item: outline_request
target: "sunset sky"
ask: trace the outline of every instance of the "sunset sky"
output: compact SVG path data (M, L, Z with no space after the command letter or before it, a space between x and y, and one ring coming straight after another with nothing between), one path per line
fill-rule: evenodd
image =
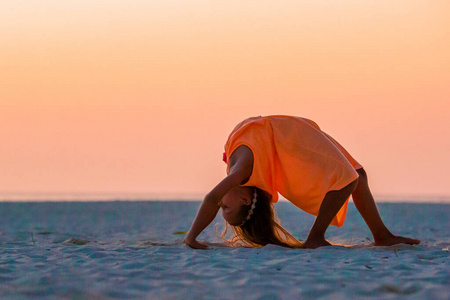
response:
M251 116L278 114L296 115L312 119L337 140L366 168L374 195L450 197L450 0L395 1L297 1L194 1L155 0L65 1L57 0L3 2L0 11L0 194L143 194L147 195L201 197L225 176L225 165L222 161L223 147L229 133L239 121Z

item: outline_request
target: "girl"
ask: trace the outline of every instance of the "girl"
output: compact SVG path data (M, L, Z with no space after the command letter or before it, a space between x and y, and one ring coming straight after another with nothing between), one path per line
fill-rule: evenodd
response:
M314 248L330 245L325 239L325 231L330 224L340 227L344 224L348 200L351 194L355 205L373 234L375 245L386 246L402 243L411 244L420 244L419 240L395 236L388 230L381 219L368 186L367 175L362 166L336 141L320 129L318 125L311 120L289 116L251 117L238 124L229 137L225 147L224 160L227 164L227 176L210 192L206 195L189 232L184 240L186 244L195 249L206 249L207 246L196 241L196 237L212 222L220 207L227 224L232 226L234 232L233 245L258 246L273 244L294 248ZM280 226L274 218L272 203L277 202L279 193L302 210L317 216L305 242L301 243Z

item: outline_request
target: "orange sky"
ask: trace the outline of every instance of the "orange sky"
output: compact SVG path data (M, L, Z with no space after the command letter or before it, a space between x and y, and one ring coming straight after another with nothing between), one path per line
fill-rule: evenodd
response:
M311 118L346 147L368 170L374 195L449 195L450 145L450 2L446 1L258 1L115 1L73 2L44 0L38 2L12 1L2 4L0 26L0 193L125 193L175 195L200 195L209 191L225 174L225 165L221 162L223 147L228 134L239 121L253 115L288 114Z

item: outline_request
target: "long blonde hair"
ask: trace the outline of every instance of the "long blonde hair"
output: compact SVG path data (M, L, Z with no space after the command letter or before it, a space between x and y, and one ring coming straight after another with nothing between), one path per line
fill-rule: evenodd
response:
M233 246L256 247L260 247L269 244L273 244L285 247L294 248L302 248L303 244L295 238L281 226L279 219L276 217L271 200L271 195L261 189L254 187L257 194L257 202L252 215L251 218L239 226L234 226L225 221L226 225L222 233L221 237ZM238 213L243 220L246 217L252 205L243 205ZM232 229L232 237L229 239L225 238L230 228Z

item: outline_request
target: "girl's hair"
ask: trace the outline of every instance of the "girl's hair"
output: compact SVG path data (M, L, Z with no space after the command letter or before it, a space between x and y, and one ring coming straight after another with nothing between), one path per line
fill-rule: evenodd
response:
M286 231L280 224L279 220L275 216L270 194L260 189L255 187L257 195L257 201L252 216L240 226L234 226L226 222L226 227L222 233L221 237L234 246L238 246L257 247L264 246L268 244L273 244L291 248L301 248L303 244ZM243 205L238 213L242 220L248 215L251 205ZM234 235L230 239L226 239L227 230L231 227Z

